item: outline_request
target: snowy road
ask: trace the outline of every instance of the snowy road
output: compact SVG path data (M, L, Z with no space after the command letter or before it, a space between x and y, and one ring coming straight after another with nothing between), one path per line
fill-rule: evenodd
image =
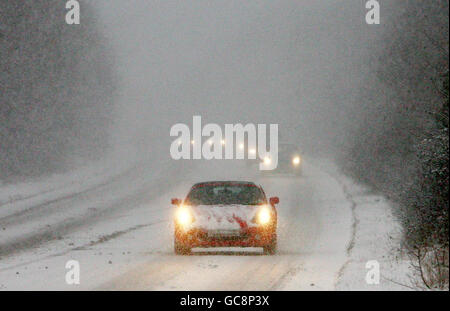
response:
M354 216L352 212L352 202L341 183L312 162L306 161L303 176L264 176L243 166L230 164L228 168L218 171L213 163L201 166L201 170L182 178L177 186L162 184L156 187L149 171L142 167L133 169L108 183L83 192L57 199L14 215L0 218L0 289L75 290L85 289L120 290L334 290L349 258L349 250L354 242ZM223 249L195 250L193 256L177 256L173 254L173 229L171 219L173 208L169 203L171 197L184 197L192 183L207 179L249 179L261 184L269 196L279 196L278 253L273 256L263 256L260 249ZM81 285L66 285L65 278L66 270L65 265L68 260L79 260L81 271Z

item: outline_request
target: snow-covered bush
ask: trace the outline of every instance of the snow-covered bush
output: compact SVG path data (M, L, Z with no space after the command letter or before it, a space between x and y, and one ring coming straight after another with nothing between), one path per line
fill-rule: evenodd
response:
M371 51L373 75L368 76L360 91L360 100L348 113L357 121L352 121L348 127L346 135L349 139L342 149L341 162L347 171L399 204L396 213L404 227L406 248L415 260L426 286L444 288L448 285L448 278L439 277L448 273L448 226L448 163L449 159L448 120L448 97L449 87L448 76L449 26L448 1L440 0L429 2L410 0L392 4L392 16L385 16L384 40L379 42L379 49Z

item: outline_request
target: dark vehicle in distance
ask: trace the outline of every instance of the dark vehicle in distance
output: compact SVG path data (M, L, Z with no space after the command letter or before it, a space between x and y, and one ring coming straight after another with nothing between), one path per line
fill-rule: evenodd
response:
M297 176L300 176L302 172L302 153L299 148L295 145L290 143L279 143L278 148L278 163L277 167L273 170L262 170L263 174L284 173L289 174L293 174ZM262 165L266 165L264 161L262 161Z

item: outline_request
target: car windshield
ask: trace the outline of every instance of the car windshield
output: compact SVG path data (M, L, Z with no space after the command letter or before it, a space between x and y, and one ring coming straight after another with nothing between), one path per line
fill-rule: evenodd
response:
M193 188L190 192L185 200L186 204L195 206L200 205L228 205L232 204L251 205L258 205L265 204L266 202L265 196L261 189L255 185L225 185L201 185Z

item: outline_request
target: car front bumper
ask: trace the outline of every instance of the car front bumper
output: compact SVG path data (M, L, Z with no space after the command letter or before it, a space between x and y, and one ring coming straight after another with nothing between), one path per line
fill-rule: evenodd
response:
M230 232L214 230L205 230L198 228L194 228L184 231L180 228L175 229L176 238L186 246L191 248L198 247L202 248L215 247L263 247L268 245L272 242L275 232L276 232L273 226L261 226L259 227L251 227L237 231Z

